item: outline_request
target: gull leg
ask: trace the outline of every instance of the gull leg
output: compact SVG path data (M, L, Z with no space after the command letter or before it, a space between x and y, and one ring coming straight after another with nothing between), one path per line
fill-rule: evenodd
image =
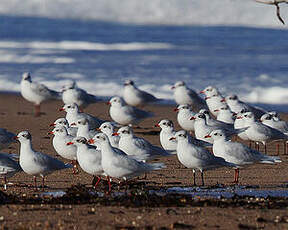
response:
M193 185L196 186L196 173L194 169L193 170Z
M264 151L266 155L267 153L267 147L265 142L264 144Z
M276 146L276 154L279 155L279 143L277 143Z
M234 179L234 183L237 184L238 184L239 180L239 168L236 168L235 170Z
M45 181L45 177L43 175L42 180L42 191L44 191Z
M252 146L252 143L250 139L249 144L249 148L253 147Z
M93 180L92 184L95 180L96 182L94 185L94 189L96 189L97 186L101 180L101 177L99 176L96 177L96 176L93 177ZM97 181L96 180L97 177Z
M40 103L39 105L35 105L34 108L35 110L34 115L35 117L39 117L40 115Z
M204 186L204 173L205 172L201 171L201 176L202 186Z
M107 178L108 184L108 190L107 194L110 195L111 191L111 186L110 177L109 176L105 177Z
M33 176L34 184L34 189L37 190L37 181L36 176Z
M288 144L285 140L283 143L284 151L284 155L288 154L287 153L287 144Z

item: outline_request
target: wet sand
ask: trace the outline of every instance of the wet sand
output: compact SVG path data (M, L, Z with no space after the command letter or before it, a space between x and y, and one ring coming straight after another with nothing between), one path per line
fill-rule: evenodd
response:
M53 203L42 199L36 200L42 192L25 185L32 183L32 177L23 173L19 173L8 181L13 182L4 193L0 193L0 227L4 229L130 229L138 228L143 229L204 229L278 229L287 228L288 217L286 207L279 205L269 206L269 202L275 203L283 201L259 199L258 205L249 206L249 199L241 200L232 205L226 200L211 203L211 199L206 199L204 203L194 202L195 197L190 201L181 201L181 195L175 196L176 202L166 203L160 201L158 207L147 201L147 205L137 203L137 199L133 200L133 193L128 199L130 205L125 205L125 199L115 202L113 197L104 197L105 201L92 198L85 202L74 202L62 204L58 201ZM32 133L34 149L57 157L52 145L52 138L47 134L50 129L49 124L60 117L64 117L66 113L57 111L62 105L62 101L53 101L43 104L41 109L44 114L37 118L33 117L33 106L18 95L10 94L1 94L0 109L0 127L16 133L23 130L28 130ZM240 170L240 186L247 186L259 189L282 190L286 191L288 171L287 157L284 153L281 143L280 148L280 156L283 162L275 165L257 164ZM148 174L146 179L142 179L135 182L135 188L144 191L151 189L157 190L175 187L193 187L192 171L183 167L178 161L176 156L158 160L165 163L167 168ZM72 175L71 170L67 169L47 176L45 192L56 191L68 191L73 186L90 191L94 191L91 185L92 177L82 171L76 175ZM154 126L159 120L166 118L173 120L177 130L176 114L173 110L174 106L152 105L144 109L154 112L155 116L140 123L141 129L135 129L136 134L147 139L153 144L160 145L158 131ZM205 174L206 189L218 185L231 187L234 173L232 169L223 168L207 172ZM103 119L109 119L108 106L104 103L98 103L89 107L84 111ZM5 197L7 195L22 197L16 202L1 202L1 196ZM19 153L19 144L15 143L3 152ZM276 155L275 149L276 143L270 143L268 147L268 155ZM96 190L101 193L105 192L106 186L104 182ZM282 118L288 120L288 114L281 114ZM118 186L114 184L113 190L118 192ZM200 184L200 175L197 174L197 183ZM0 191L4 191L2 185ZM31 202L26 201L31 198ZM258 202L251 198L253 202Z

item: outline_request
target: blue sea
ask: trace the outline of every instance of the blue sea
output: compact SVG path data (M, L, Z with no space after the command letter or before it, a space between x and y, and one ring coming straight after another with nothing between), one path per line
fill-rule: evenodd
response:
M167 103L172 103L173 96L170 87L178 80L184 80L190 88L200 91L209 85L216 86L225 95L236 93L242 100L265 107L263 108L288 111L288 30L280 25L272 9L268 6L253 6L257 16L248 12L253 3L243 0L241 6L239 1L223 0L223 4L231 4L223 10L224 5L214 3L215 13L206 7L207 1L183 1L181 6L180 1L167 0L169 7L161 0L147 0L146 5L129 0L117 1L84 0L89 6L72 7L74 1L58 0L44 1L46 5L35 5L37 1L27 0L27 4L21 8L16 4L18 0L0 2L0 91L19 92L22 72L31 72L33 79L57 90L69 81L75 80L79 86L96 95L106 97L120 95L125 79L133 79L138 87L165 99ZM283 17L288 19L287 6L283 12ZM131 11L120 12L126 5ZM191 17L188 10L195 13ZM133 14L129 13L134 9Z

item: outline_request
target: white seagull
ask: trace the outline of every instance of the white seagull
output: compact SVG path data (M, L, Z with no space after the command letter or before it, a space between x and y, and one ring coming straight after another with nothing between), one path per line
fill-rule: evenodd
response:
M76 146L77 148L77 159L80 166L85 172L91 175L93 175L93 185L95 189L101 179L100 175L103 175L104 173L101 162L102 155L101 157L101 151L99 150L94 146L92 146L87 143L87 139L83 137L77 136L71 141L66 143L67 146ZM97 177L97 182L96 180Z
M45 176L57 170L60 170L68 168L72 168L73 166L69 164L66 164L59 160L43 153L34 151L32 147L32 139L31 134L27 131L22 131L14 138L20 142L20 165L24 172L34 177L34 182L35 188L37 187L36 180L36 176L38 176L42 177L42 184L44 190L44 180Z
M207 108L206 102L200 97L198 95L195 91L187 87L185 83L183 81L179 81L174 84L171 89L175 90L174 91L174 98L176 102L178 105L187 104L191 105L193 111L197 112L201 109L203 108Z
M65 105L66 104L71 104L75 103L76 104L82 109L86 107L90 104L100 102L98 101L102 101L99 98L93 95L88 93L84 90L78 87L77 86L75 81L72 81L62 87L62 99Z
M112 97L108 103L110 106L109 113L111 118L117 123L121 125L128 125L135 124L139 122L143 119L148 118L154 116L152 113L141 110L135 107L134 107L127 105L121 97L115 96L117 97Z
M56 127L50 132L49 133L54 135L52 142L55 150L60 156L71 161L71 163L74 167L73 168L73 174L75 174L78 172L77 165L77 150L76 146L69 146L65 144L73 140L74 136L68 134L68 133L65 127L63 126L61 127Z
M123 98L128 105L135 106L139 106L144 105L148 103L154 103L159 101L162 100L157 98L151 94L141 90L137 88L132 80L126 80L124 84Z
M153 145L145 139L138 137L135 136L131 127L127 126L123 126L125 127L121 127L115 135L119 135L120 136L119 145L119 149L120 149L128 155L137 156L144 160L149 160L160 157L166 156L170 156L171 154L164 150L164 149L157 146Z
M69 126L69 124L66 118L59 118L55 120L53 124L52 122L50 125L50 127L65 127L69 135L73 136L75 137L77 133L77 129L78 129L77 127L73 127Z
M102 123L100 127L99 126L98 131L100 131L107 135L109 139L111 146L117 148L119 147L119 143L120 137L116 135L113 135L114 132L115 134L115 127L113 123L114 122L106 122Z
M124 153L120 153L114 149L111 145L107 136L103 133L99 133L93 138L101 147L102 158L102 162L101 162L104 172L108 177L109 191L110 194L111 190L110 177L124 179L125 181L130 179L134 177L140 176L141 174L149 172L153 170L158 170L163 168L165 164L159 163L148 164L146 163L137 161Z
M195 170L197 169L201 172L202 186L204 186L204 176L203 174L205 170L208 170L226 166L231 167L235 166L236 165L226 162L223 158L214 156L213 154L204 148L193 145L189 140L189 136L188 136L186 131L182 130L178 131L172 139L176 139L178 144L177 147L177 155L179 162L185 166L185 167L193 169L193 176L194 186L196 186Z
M238 183L239 175L239 168L244 165L256 163L272 163L281 162L279 157L268 156L261 153L253 149L252 149L241 143L235 142L228 140L225 134L222 130L213 130L207 137L214 139L213 147L213 151L214 155L223 158L228 162L236 165L234 179L234 183Z
M58 110L61 111L65 111L66 113L66 118L70 126L71 126L72 123L77 123L78 120L83 118L88 120L90 128L93 129L98 128L104 121L100 119L89 114L80 112L78 105L74 103L75 104L67 104Z
M45 101L55 99L60 99L61 97L60 93L59 93L48 88L44 85L39 83L33 82L32 81L30 73L23 73L21 83L21 93L22 97L28 101L33 103L35 107L35 111L34 113L35 117L40 116L40 104Z
M195 115L195 114L192 110L190 106L191 105L180 105L173 111L178 112L177 117L177 121L181 128L185 130L190 132L195 130L194 125L195 120L191 120L189 119Z

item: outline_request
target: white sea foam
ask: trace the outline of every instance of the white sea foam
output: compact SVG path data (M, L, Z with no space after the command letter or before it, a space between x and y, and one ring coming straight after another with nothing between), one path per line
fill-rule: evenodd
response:
M0 14L35 16L55 18L74 18L110 21L127 23L148 24L163 24L186 25L200 24L201 25L239 25L267 27L279 27L286 29L278 20L276 16L275 7L270 5L263 4L250 0L200 0L147 0L143 1L127 0L43 0L39 1L31 0L25 0L25 5L22 0L1 0L0 9ZM287 4L281 4L281 13L284 18L288 18L288 9Z
M173 48L173 44L163 43L157 43L149 42L143 43L139 42L121 43L108 44L91 42L81 41L69 41L51 42L35 41L29 42L7 41L0 41L0 48L4 48L6 49L10 48L17 49L37 49L42 51L46 49L65 50L82 50L105 51L129 51L144 50L165 49L169 49Z

